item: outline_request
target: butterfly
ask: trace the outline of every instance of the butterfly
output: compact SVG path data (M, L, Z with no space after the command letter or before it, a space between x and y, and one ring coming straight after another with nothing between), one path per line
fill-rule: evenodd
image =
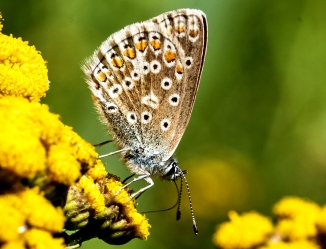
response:
M138 196L154 184L152 178L174 181L182 178L187 182L184 174L173 155L184 133L190 118L195 100L203 67L207 45L207 23L206 16L202 11L194 9L180 9L165 13L146 21L130 25L108 37L86 62L83 67L95 106L113 138L119 150L113 153L118 153L128 169L137 176L123 187L125 187L139 180L144 180L149 184L133 194L132 197ZM194 222L193 211L191 207L192 214Z

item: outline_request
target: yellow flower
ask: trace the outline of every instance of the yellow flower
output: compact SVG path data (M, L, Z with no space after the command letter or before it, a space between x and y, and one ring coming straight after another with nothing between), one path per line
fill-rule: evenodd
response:
M221 248L234 249L240 249L253 248L260 245L265 243L271 234L273 230L273 226L271 222L268 218L261 215L255 212L250 212L239 216L236 212L232 211L229 215L231 222L226 222L221 224L216 232L213 237L213 241L215 245Z
M317 220L316 222L316 226L319 232L320 233L324 235L326 234L326 205L322 207L320 215Z
M8 96L8 95L24 97L31 101L39 101L40 98L45 96L45 92L49 89L49 84L48 80L46 63L40 54L35 48L34 46L30 46L20 38L14 38L12 35L8 36L0 33L0 95Z
M0 14L0 33L3 27L2 20L3 20L2 15L1 11Z
M61 232L64 226L65 218L61 209L62 208L56 208L46 199L38 193L37 189L31 189L27 188L27 189L11 193L5 194L0 195L0 202L1 206L5 207L15 209L17 213L23 215L25 223L33 226L49 231L54 232ZM15 219L15 223L23 225L25 224L21 224L22 217L17 215ZM2 232L0 234L3 234L3 230Z
M0 240L1 242L13 240L18 239L20 235L19 230L19 229L24 227L26 224L25 225L26 220L25 216L9 203L8 203L6 199L1 196L0 199L1 220L0 225Z
M28 46L26 42L0 33L0 121L1 125L0 136L0 180L1 184L0 199L1 220L0 225L0 242L1 248L44 248L57 249L65 247L63 238L53 238L53 234L57 235L62 232L65 224L67 229L80 229L70 236L73 245L80 244L84 241L96 237L112 244L123 244L134 238L146 239L149 234L148 230L150 226L145 216L138 213L134 206L135 202L131 197L129 189L124 189L117 195L118 190L122 188L122 183L115 177L107 173L93 146L85 141L69 127L61 123L58 115L50 113L48 107L37 102L49 88L46 64L34 47ZM65 217L61 207L66 202ZM2 28L2 17L0 12L0 32Z
M64 248L63 239L54 239L51 234L61 232L64 226L65 218L61 208L56 208L35 189L26 188L23 190L4 193L0 196L1 221L0 224L0 243L5 245L0 248L25 248L24 245L26 245L30 248Z
M53 238L53 236L48 232L43 230L37 229L34 228L27 231L24 234L25 243L27 248L44 249L63 249L67 246L64 245L64 239L62 238Z
M81 171L85 171L97 162L97 154L92 146L79 137L71 128L63 125L59 119L58 115L50 113L46 105L42 105L36 102L29 102L21 97L0 97L0 120L1 124L0 149L0 181L12 183L17 178L28 178L30 186L36 185L41 187L48 195L48 191L53 192L53 186L61 184L68 186L74 183L81 175Z
M19 240L15 240L8 242L1 246L1 249L26 249L24 242L25 241Z
M134 238L147 239L149 234L148 230L150 226L145 216L138 213L135 207L135 200L131 199L130 192L127 188L124 189L117 194L122 187L122 183L115 177L106 173L103 164L97 160L97 164L90 169L84 176L82 176L78 183L70 188L68 193L67 202L64 210L67 218L66 229L72 230L81 229L71 236L72 240L71 245L81 244L84 241L91 238L97 237L110 244L123 244Z
M276 227L276 232L286 239L294 240L298 240L313 237L317 235L316 222L321 213L321 209L316 203L298 198L299 197L285 197L274 206L274 213L278 219L278 223Z
M311 242L303 240L304 241L287 242L271 243L267 246L261 247L258 249L321 249L321 247Z

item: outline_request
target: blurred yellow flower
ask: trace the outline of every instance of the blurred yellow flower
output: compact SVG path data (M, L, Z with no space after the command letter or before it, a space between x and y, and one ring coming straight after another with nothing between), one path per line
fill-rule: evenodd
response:
M326 208L321 209L316 203L296 197L285 197L274 205L273 211L277 219L275 226L266 218L254 212L247 213L240 216L234 212L230 212L230 222L222 223L218 228L213 237L213 241L215 245L222 249L311 249L323 249L326 223Z
M297 241L293 242L288 242L270 243L269 245L258 248L260 249L321 249L321 247L312 242L306 241Z
M269 237L273 231L273 226L271 221L266 217L254 212L245 213L240 216L236 212L232 211L229 214L230 222L226 222L221 224L216 232L213 237L213 243L221 248L231 248L238 249L253 248L257 246L262 245Z
M0 33L3 27L2 20L3 22L2 14L0 11Z
M42 230L34 228L30 229L24 233L25 243L27 247L27 248L44 249L63 249L67 247L64 244L64 239L62 238L53 238L53 236L47 231Z
M17 191L0 195L0 208L1 212L0 233L0 242L5 244L8 243L7 247L10 248L11 242L14 241L20 241L28 245L31 238L28 234L32 230L37 227L40 233L46 233L48 237L52 239L50 243L54 243L51 233L56 233L61 232L64 226L65 218L61 208L56 208L35 189L26 188L23 190ZM63 248L63 240L60 238L60 246L54 247L52 248ZM12 245L18 244L16 242Z
M276 232L280 234L283 238L293 240L297 240L309 238L316 236L317 232L316 226L316 222L321 213L321 209L316 203L298 198L299 197L285 197L279 202L274 206L273 211L274 215L278 218L278 223L276 227Z
M59 116L49 112L48 107L35 102L31 103L22 98L9 96L0 98L0 120L2 127L0 139L1 146L0 151L0 179L5 182L11 179L20 178L29 178L32 183L39 186L40 182L43 186L52 182L63 184L68 186L74 183L81 175L81 169L86 170L88 167L96 162L97 155L92 146L84 141L68 127L63 125L59 119ZM83 154L88 154L87 157Z
M191 194L194 200L202 200L196 204L196 215L202 217L209 219L217 213L222 214L228 211L232 206L232 209L241 209L242 207L247 205L255 199L259 199L261 195L261 185L253 170L252 163L242 155L234 153L231 158L227 157L218 160L216 159L203 158L193 159L185 163L192 173L187 176L189 182L191 182ZM214 189L214 194L210 191L206 189Z
M318 229L319 233L325 235L326 233L326 205L322 207L320 215L317 220L316 223L317 231Z

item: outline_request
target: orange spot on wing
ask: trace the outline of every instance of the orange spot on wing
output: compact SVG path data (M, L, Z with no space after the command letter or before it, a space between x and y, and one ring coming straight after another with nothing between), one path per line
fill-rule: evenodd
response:
M123 53L123 55L131 59L134 59L136 55L135 50L132 48L128 47Z
M146 48L147 46L147 41L141 40L141 41L135 44L135 47L139 50L143 52Z
M155 49L153 50L157 50L161 48L161 42L158 40L153 40L152 42L151 40L151 46Z
M198 36L198 30L191 30L190 29L189 34L191 37L195 37Z
M180 34L181 33L185 31L185 27L183 26L176 26L175 29L176 32Z
M112 58L111 63L114 67L116 67L121 68L124 64L123 60L119 57L117 56L116 56Z
M177 64L176 69L176 70L178 74L182 74L183 72L183 68L181 64Z
M164 55L165 59L168 63L174 61L176 58L176 54L170 50L169 50L165 52Z
M106 76L103 72L101 72L97 75L97 79L102 82L106 81L107 77Z
M100 88L100 84L96 81L94 81L95 84L95 88L98 90Z

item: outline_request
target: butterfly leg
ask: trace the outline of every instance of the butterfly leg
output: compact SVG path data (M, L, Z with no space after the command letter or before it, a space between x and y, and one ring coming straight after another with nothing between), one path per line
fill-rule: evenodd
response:
M135 193L134 193L130 196L133 198L138 197L148 189L154 185L154 183L152 179L148 176L145 178L143 179L150 185L148 185L145 187L139 190Z
M145 191L149 188L153 186L154 184L153 180L147 174L145 175L141 175L133 179L133 180L126 184L122 187L119 190L116 194L117 195L125 188L132 184L133 183L143 179L148 183L149 183L149 185L141 189L135 193L134 192L131 196L133 199L134 197L139 195Z

